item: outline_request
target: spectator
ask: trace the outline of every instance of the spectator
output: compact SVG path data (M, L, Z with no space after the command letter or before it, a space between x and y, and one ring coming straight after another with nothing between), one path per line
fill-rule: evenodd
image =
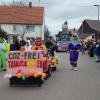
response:
M100 62L100 41L98 41L96 45L96 47L94 51L96 58L96 62Z

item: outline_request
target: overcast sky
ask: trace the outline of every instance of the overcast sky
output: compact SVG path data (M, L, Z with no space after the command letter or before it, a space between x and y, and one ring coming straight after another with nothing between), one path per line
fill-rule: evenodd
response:
M41 6L44 6L45 8L45 22L47 26L52 34L56 34L57 32L61 30L63 22L64 23L67 19L68 23L68 27L73 29L74 28L79 28L81 24L84 19L97 19L98 12L97 7L96 7L92 5L99 4L100 4L100 0L40 0L41 2ZM34 5L39 5L39 0L13 0L16 1L27 2L32 1ZM8 3L14 1L12 0L0 0L1 3L5 1L6 2Z

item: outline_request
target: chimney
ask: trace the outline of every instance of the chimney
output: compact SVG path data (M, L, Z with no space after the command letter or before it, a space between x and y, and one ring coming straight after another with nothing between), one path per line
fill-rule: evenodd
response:
M29 7L32 7L32 2L29 2Z

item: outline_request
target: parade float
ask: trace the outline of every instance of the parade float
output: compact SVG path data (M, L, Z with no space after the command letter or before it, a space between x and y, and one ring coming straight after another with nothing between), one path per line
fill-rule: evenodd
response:
M39 50L35 50L30 52L22 51L11 51L8 53L8 57L7 64L8 64L7 68L7 72L4 77L9 79L10 83L10 86L21 85L32 85L36 84L36 85L40 86L42 85L44 81L47 76L51 76L51 72L50 67L49 59L45 57L43 57L42 53L43 52Z

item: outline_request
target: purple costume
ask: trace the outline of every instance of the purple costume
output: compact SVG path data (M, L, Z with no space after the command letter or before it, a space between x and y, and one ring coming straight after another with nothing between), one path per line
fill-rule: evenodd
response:
M80 44L78 44L78 40L74 39L73 39L71 43L68 45L68 49L70 52L70 63L72 66L73 67L77 67L77 63L79 55Z

